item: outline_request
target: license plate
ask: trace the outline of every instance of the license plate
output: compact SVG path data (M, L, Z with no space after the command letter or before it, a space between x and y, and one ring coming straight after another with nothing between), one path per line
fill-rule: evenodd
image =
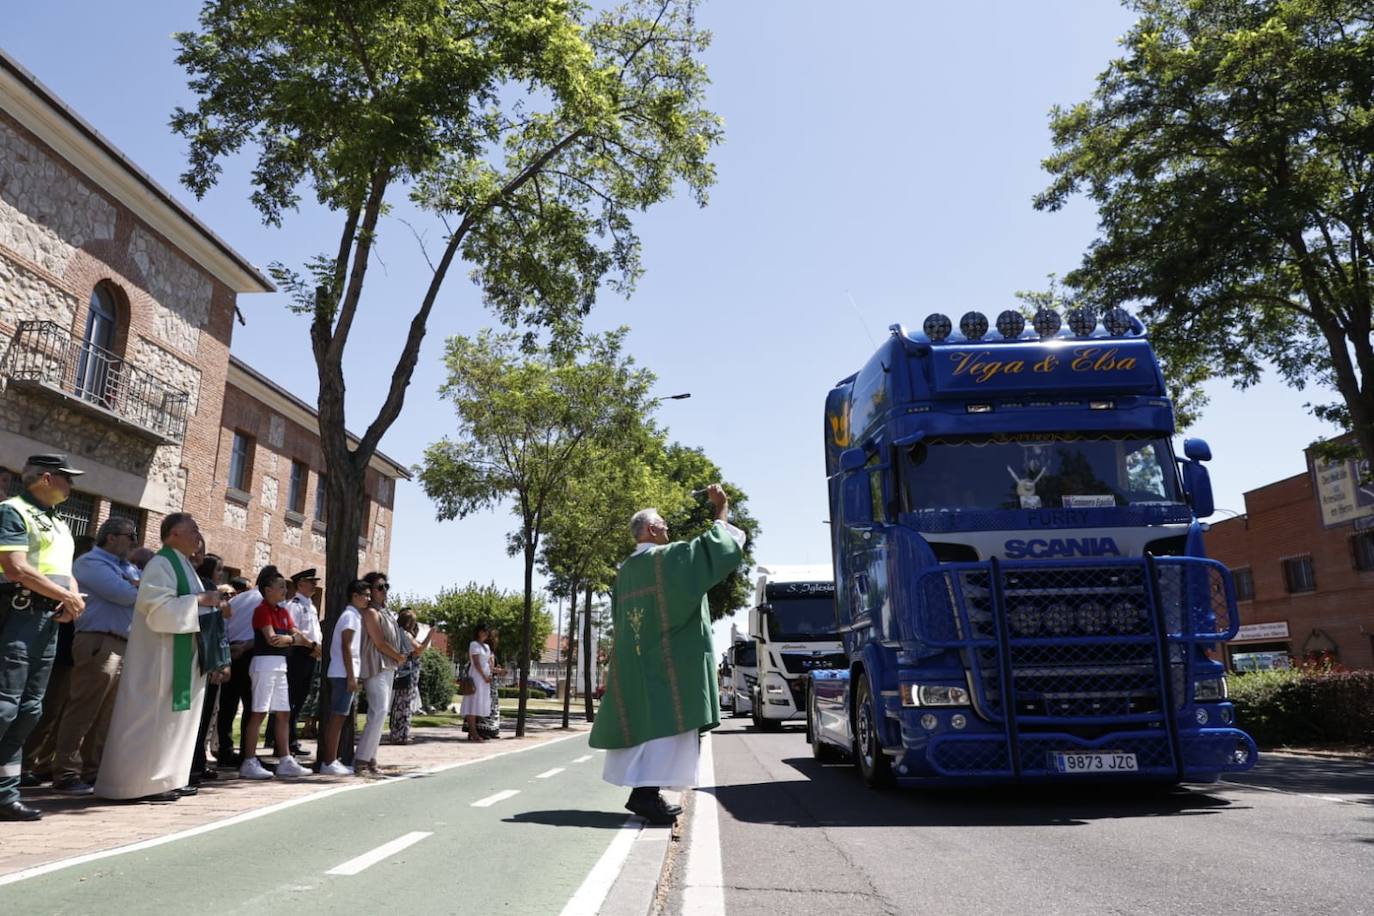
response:
M1058 773L1100 773L1133 772L1137 771L1137 759L1135 754L1116 751L1100 751L1096 752L1052 752L1051 756Z

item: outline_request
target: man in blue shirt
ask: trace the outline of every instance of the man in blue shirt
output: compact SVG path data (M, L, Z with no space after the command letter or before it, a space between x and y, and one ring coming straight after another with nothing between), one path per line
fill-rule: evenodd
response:
M112 518L102 524L96 534L96 547L75 560L73 572L87 594L86 611L76 623L68 700L57 728L53 786L55 792L71 795L91 795L105 741L131 627L134 602L138 592L139 570L127 560L139 537L135 527L128 519Z

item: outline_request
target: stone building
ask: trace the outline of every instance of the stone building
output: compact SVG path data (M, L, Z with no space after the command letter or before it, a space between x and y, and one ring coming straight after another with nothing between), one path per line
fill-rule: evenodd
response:
M159 520L172 511L189 511L202 523L210 547L248 576L268 559L288 568L323 565L324 522L291 507L313 497L323 468L311 408L229 355L238 295L274 291L270 281L8 55L0 50L0 464L16 470L31 453L61 451L86 472L64 511L77 537L89 536L104 519L119 514L135 520L145 543L156 546ZM368 528L358 547L365 566L386 569L395 478L408 476L403 467L379 455L368 478Z
M1228 664L1242 669L1286 666L1290 661L1328 657L1351 668L1374 668L1374 526L1374 488L1361 487L1362 470L1356 462L1325 463L1309 455L1309 470L1244 493L1246 514L1211 525L1205 537L1207 554L1231 568L1236 587L1241 627L1237 639L1227 645Z

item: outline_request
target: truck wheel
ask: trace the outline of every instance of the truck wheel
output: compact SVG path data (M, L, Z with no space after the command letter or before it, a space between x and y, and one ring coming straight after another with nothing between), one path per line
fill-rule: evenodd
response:
M890 757L883 753L878 737L877 710L866 675L859 674L856 679L855 700L854 756L866 784L871 788L884 789L892 787L895 783Z

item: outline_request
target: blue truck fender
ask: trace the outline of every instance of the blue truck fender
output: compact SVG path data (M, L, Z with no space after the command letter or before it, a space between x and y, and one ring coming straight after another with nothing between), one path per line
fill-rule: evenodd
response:
M899 720L888 716L888 698L885 694L895 694L898 689L895 668L890 659L883 657L888 654L882 645L872 642L863 645L861 657L858 663L863 665L863 676L867 678L870 691L876 705L875 718L880 743L886 748L902 745ZM851 662L851 670L857 665Z

